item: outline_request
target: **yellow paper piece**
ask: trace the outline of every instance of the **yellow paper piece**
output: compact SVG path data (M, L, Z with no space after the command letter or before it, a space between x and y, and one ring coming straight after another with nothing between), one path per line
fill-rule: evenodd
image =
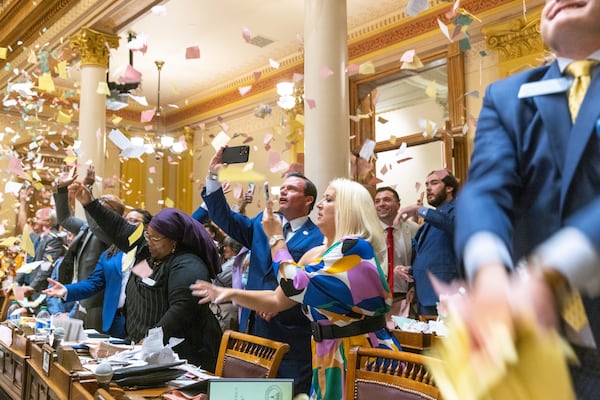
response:
M64 124L68 124L71 122L72 118L72 116L64 111L62 110L61 109L58 113L56 118L57 122Z
M137 252L137 246L125 254L125 255L124 259L122 263L122 267L123 271L127 270L133 263L135 259L135 256Z
M36 256L35 255L35 250L33 241L31 239L30 234L31 230L30 226L27 224L23 227L22 236L22 243L21 245L23 249L26 253L32 257Z
M474 351L464 324L451 317L447 320L449 335L438 341L431 351L433 356L443 361L427 365L445 400L489 400L574 399L567 361L573 357L572 351L555 331L541 331L531 322L522 322L516 328L516 333L514 339L507 330L498 326L489 333L487 351Z
M113 124L117 125L121 122L123 118L118 116L117 116L113 118L112 121Z
M48 93L51 93L55 91L55 88L54 83L50 74L46 73L40 76L39 75L38 83L38 87L39 89Z
M101 94L103 94L108 96L110 95L110 91L106 82L105 81L102 81L98 82L96 93Z
M437 96L437 91L436 89L437 85L435 81L430 81L426 88L425 92L427 96L433 99L435 99Z
M167 197L164 201L164 205L167 207L171 208L174 207L174 201L171 199Z
M64 158L63 161L68 164L68 163L72 163L77 161L77 157L75 156L68 156Z
M240 182L257 182L266 180L265 176L253 170L245 170L244 168L237 165L231 165L220 169L218 175L219 181Z
M7 57L7 48L3 47L0 47L0 59L6 59Z
M359 66L359 73L362 74L371 74L375 73L375 68L372 62L367 62L365 63L364 63Z
M300 114L297 114L295 118L295 121L299 122L300 124L304 125L304 115Z
M40 190L44 189L44 185L39 181L34 181L33 183L32 181L32 185L36 190Z
M14 245L18 237L12 236L6 238L0 242L0 246L7 247Z
M143 224L139 224L134 232L128 237L129 245L131 245L141 238L141 237L143 234L144 230L144 226Z
M68 79L69 77L68 73L67 68L68 65L66 61L63 60L56 65L55 70L61 79Z

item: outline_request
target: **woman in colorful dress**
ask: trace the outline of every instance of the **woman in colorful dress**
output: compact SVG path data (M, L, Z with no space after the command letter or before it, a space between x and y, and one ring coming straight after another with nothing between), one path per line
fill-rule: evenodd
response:
M355 346L363 346L401 350L400 345L392 334L386 329L385 313L389 310L392 298L384 275L378 260L385 250L379 222L371 196L362 185L347 179L336 179L331 182L317 208L318 212L317 224L326 238L326 243L307 252L298 263L294 262L286 247L280 218L272 211L272 202L268 203L263 218L263 228L270 240L274 268L278 271L280 286L273 291L250 291L217 287L201 280L191 286L194 295L201 298L200 303L234 301L239 305L261 312L279 312L300 303L304 304L307 317L313 322L313 377L310 399L327 400L339 400L344 398L347 356L350 349Z

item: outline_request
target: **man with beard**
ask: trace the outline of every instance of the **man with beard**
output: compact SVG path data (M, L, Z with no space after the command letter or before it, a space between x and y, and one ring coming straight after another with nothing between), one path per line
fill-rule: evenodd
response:
M458 277L457 261L453 247L454 229L454 216L455 200L458 189L458 181L447 169L430 172L425 182L427 202L433 209L415 204L399 210L395 222L417 216L422 217L425 222L417 232L413 241L413 249L414 259L412 265L412 275L414 279L419 308L419 314L428 316L437 315L436 303L440 300L432 287L429 272L439 280L448 283ZM400 272L405 270L404 266L395 266Z

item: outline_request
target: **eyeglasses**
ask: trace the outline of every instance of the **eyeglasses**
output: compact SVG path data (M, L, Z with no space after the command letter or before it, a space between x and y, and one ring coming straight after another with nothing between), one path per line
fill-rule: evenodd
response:
M147 231L144 232L144 238L148 241L152 241L150 242L156 243L160 242L160 241L165 239L167 237L153 237L149 235Z

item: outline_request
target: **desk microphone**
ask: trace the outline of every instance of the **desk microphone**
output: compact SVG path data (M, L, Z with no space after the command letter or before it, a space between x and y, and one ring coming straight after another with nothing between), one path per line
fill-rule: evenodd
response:
M96 380L99 388L109 391L110 389L110 383L112 379L113 375L113 370L110 364L106 363L101 363L96 369L95 376L96 374Z
M53 337L52 346L56 351L61 344L61 343L65 336L65 329L61 327L56 327L53 332Z

